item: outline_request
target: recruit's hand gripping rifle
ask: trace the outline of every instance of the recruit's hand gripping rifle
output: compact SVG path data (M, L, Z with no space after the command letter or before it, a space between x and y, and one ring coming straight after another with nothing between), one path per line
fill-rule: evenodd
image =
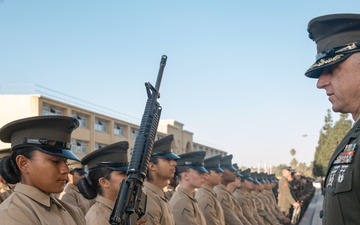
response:
M163 55L161 59L160 66L156 82L155 89L149 82L145 84L148 97L144 113L142 118L139 132L136 138L134 148L131 154L131 158L127 175L128 177L122 181L120 189L113 209L109 221L111 225L127 225L130 215L134 213L138 213L139 219L144 213L145 209L139 208L142 194L142 185L146 176L147 171L153 145L157 130L161 112L161 107L157 100L159 97L159 89L163 73L167 60L167 56Z

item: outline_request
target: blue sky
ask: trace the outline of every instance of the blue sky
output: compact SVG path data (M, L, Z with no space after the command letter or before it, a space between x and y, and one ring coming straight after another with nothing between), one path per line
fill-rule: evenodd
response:
M161 55L166 54L168 58L160 91L162 96L159 100L163 108L161 119L174 119L185 124L184 129L193 132L195 141L222 149L234 155L234 161L243 166L257 166L259 162L276 165L291 162L290 150L294 148L297 152L294 158L308 164L312 161L320 130L323 125L326 112L331 106L323 90L316 89L316 80L304 77L304 72L315 61L315 43L309 39L306 30L309 20L320 15L335 13L356 13L360 6L360 1L258 1L220 0L144 1L39 1L1 0L0 5L0 84L35 84L112 109L130 117L139 123L144 109L146 98L144 83L148 81L155 83ZM334 114L334 119L338 120L338 115Z

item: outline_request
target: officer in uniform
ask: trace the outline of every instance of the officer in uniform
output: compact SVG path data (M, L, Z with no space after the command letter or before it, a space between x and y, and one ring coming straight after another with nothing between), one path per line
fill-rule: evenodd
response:
M290 187L289 186L289 182L292 178L291 173L291 167L283 167L282 170L282 176L279 182L278 197L278 207L279 205L281 211L287 218L291 218L290 211L290 210L292 206L295 208L300 207L300 205L294 198L291 193Z
M204 166L209 173L205 173L204 176L205 181L201 188L199 188L195 195L195 197L198 202L199 206L203 213L206 220L206 225L225 225L224 213L220 203L215 194L214 189L215 186L220 184L222 175L224 171L220 166L221 155L215 155L204 160Z
M9 156L11 153L11 148L7 148L5 149L1 149L0 152L0 204L8 197L10 196L13 191L13 188L16 186L14 185L8 184L1 176L1 167L2 169L1 159L6 156Z
M148 218L147 225L175 225L174 219L171 210L170 206L169 201L166 197L163 189L166 184L168 180L174 177L175 172L176 160L180 159L180 157L172 152L172 144L175 137L171 134L154 142L153 149L151 155L150 161L148 167L147 178L147 182L144 183L143 192L147 195L147 199L146 216Z
M179 183L178 190L174 194L170 201L170 204L176 225L206 225L205 219L199 207L194 195L194 191L196 188L200 188L204 181L204 173L209 173L204 167L204 160L206 153L205 151L194 151L179 155L180 159L177 161L176 170L176 175L179 179Z
M359 93L360 79L360 46L359 42L360 38L360 14L334 14L317 17L311 20L308 25L309 37L316 42L317 48L317 53L316 62L306 71L305 76L312 78L318 78L317 84L317 88L321 89L325 89L331 103L333 111L343 113L350 113L355 123L352 128L340 143L335 150L329 161L324 184L323 218L322 219L323 224L329 225L360 224L360 216L358 212L360 211L360 156L358 147L360 143L360 98Z
M237 169L232 165L232 161L233 155L226 155L221 158L220 162L220 166L224 171L223 175L221 179L221 184L214 187L214 190L217 195L217 197L220 202L224 212L225 220L226 225L232 225L244 224L239 217L238 212L239 205L232 193L228 188L228 184L235 181L237 173Z
M101 225L110 224L109 219L115 203L117 195L119 191L122 180L125 179L129 164L127 151L129 146L127 141L120 142L117 142L94 151L86 155L81 161L82 165L87 165L89 172L86 178L79 179L78 186L80 192L85 198L90 200L95 198L95 202L88 211L85 217L86 225ZM146 217L144 217L137 222L140 223L145 224L146 220L142 220ZM136 219L130 218L130 224L135 224Z
M63 192L60 193L59 198L61 200L68 203L78 207L82 210L84 216L85 216L87 212L95 201L84 198L82 194L79 192L78 187L77 185L79 180L84 177L87 173L87 172L84 168L84 167L80 162L76 161L72 161L68 163L68 164L70 171L70 172L67 177L68 178L68 182L65 187Z
M11 157L6 157L1 160L3 165L1 172L3 179L12 184L16 184L13 194L6 199L0 206L0 225L15 224L41 224L64 225L62 224L76 225L85 224L84 218L80 209L55 198L50 193L59 193L63 191L69 169L67 165L67 159L79 160L70 148L71 136L72 131L78 127L79 123L76 119L64 116L38 116L17 120L9 123L3 126L0 130L0 140L6 143L11 143L12 152Z

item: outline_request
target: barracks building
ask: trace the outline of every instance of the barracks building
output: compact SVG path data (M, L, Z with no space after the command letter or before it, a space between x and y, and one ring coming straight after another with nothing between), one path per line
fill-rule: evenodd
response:
M129 141L129 149L133 149L140 125L125 120L120 118L120 113L114 113L114 111L105 109L102 107L37 85L0 85L0 127L14 120L22 118L43 115L58 115L71 116L77 118L81 125L72 134L72 150L80 159L87 154L97 149L119 141ZM193 142L193 133L183 129L185 125L175 120L160 120L157 135L157 139L164 137L169 134L174 134L174 143L173 150L175 154L180 154L192 151L206 151L206 157L219 154L223 156L228 154L226 151L218 149L199 143ZM11 146L0 141L0 149L7 148Z

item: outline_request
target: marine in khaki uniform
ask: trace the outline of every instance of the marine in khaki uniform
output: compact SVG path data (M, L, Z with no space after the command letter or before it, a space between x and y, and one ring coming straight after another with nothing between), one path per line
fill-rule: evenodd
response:
M264 189L262 192L262 193L268 200L269 204L269 208L274 216L279 220L284 222L285 223L289 223L290 221L290 219L285 216L281 211L278 205L277 205L275 197L272 191L273 185L274 182L270 179L272 179L270 175L266 174L264 174L264 178L266 181L264 184Z
M175 190L178 184L177 179L175 177L171 177L173 178L168 179L167 184L163 189L164 192L167 199L170 200L175 192Z
M196 188L200 188L204 181L204 173L208 172L204 167L204 160L206 153L205 151L194 151L178 155L181 157L177 162L176 171L176 175L179 180L179 185L176 192L175 192L170 201L170 204L176 225L206 225L206 221L200 209L197 201L194 196L194 191Z
M246 198L244 199L248 206L251 211L252 209L253 217L258 225L263 225L265 224L263 220L259 215L257 211L256 205L251 194L251 193L254 189L254 185L256 184L257 186L258 182L250 177L250 169L246 169L246 170L240 172L243 177L242 176L241 183L240 192L239 194L244 196ZM250 219L249 222L254 221Z
M7 148L5 149L1 149L0 152L0 204L8 197L13 193L13 188L16 186L14 185L8 184L1 176L1 169L2 167L1 160L3 157L11 155L11 148Z
M271 219L271 221L277 221L272 223L280 224L279 218L276 217L271 209L271 204L269 201L268 197L264 192L265 188L265 184L268 182L265 179L265 174L263 173L259 173L257 177L259 182L259 186L257 188L259 192L258 191L258 196L261 201L263 202L264 208L267 213L268 217L272 218ZM285 220L284 216L281 217Z
M224 171L220 166L221 155L217 155L211 157L204 160L204 166L209 173L204 174L204 179L205 179L204 183L201 188L198 189L195 196L206 220L206 225L225 225L224 213L220 203L215 194L214 189L215 186L220 184L222 175Z
M221 180L221 184L218 185L214 187L214 190L217 195L217 197L223 209L225 218L225 224L228 225L243 225L243 223L240 219L237 213L237 209L238 205L237 201L233 195L232 192L227 189L227 185L232 182L236 180L235 179L237 172L236 168L234 168L231 161L233 156L231 155L227 155L223 157L222 157L220 161L220 165L224 172Z
M296 208L301 206L300 205L293 197L290 190L288 181L291 177L291 168L289 167L283 167L282 170L282 176L280 180L279 179L278 198L278 205L286 217L291 218L290 211L290 209L292 206Z
M0 225L17 224L44 224L61 225L65 224L74 225L81 225L86 223L80 209L71 205L54 198L51 193L59 193L63 190L69 170L66 159L79 160L74 153L70 150L71 132L79 126L78 120L70 117L60 116L37 116L14 121L3 126L0 130L0 140L6 143L11 143L12 153L10 157L6 157L2 159L2 166L1 175L5 181L11 184L17 184L13 192L0 206Z
M236 208L235 211L240 219L244 225L251 225L250 221L248 221L244 214L243 210L239 202L235 197L234 194L235 190L240 188L241 186L241 179L242 175L238 172L239 168L237 165L238 164L233 164L237 171L235 181L231 182L227 185L227 189L231 192L233 196L233 200L235 203Z
M171 210L169 202L163 190L164 186L166 185L168 180L174 177L175 173L176 160L180 159L180 157L173 153L171 144L172 144L174 139L173 135L169 135L165 137L154 142L153 150L152 151L150 161L148 167L147 180L144 184L143 191L147 197L146 216L148 220L146 224L149 225L173 225L175 224L173 216Z
M254 209L251 197L249 190L251 191L252 189L252 179L250 176L250 168L244 170L239 172L242 176L241 181L241 185L240 187L235 189L233 193L234 196L238 201L243 211L243 213L245 217L252 225L256 225L260 224L262 225L262 221L260 221L260 223L255 219L254 214Z
M259 186L260 182L257 179L258 172L252 172L251 175L255 182L256 180L255 185L253 190L251 193L252 199L253 201L258 214L265 224L266 225L277 225L279 224L277 220L275 220L269 215L265 209L265 208L264 204L259 195L260 191L260 187Z
M77 185L79 180L84 177L87 173L87 172L83 167L83 166L80 162L74 161L68 164L70 169L70 173L68 175L68 182L64 189L64 191L60 193L59 198L61 200L68 203L78 207L82 210L82 211L85 216L87 212L95 201L84 198L82 194L79 191Z
M122 180L126 178L126 173L128 169L128 158L127 154L128 146L128 142L124 141L120 142L117 142L94 151L86 155L81 161L82 165L87 165L89 172L86 178L79 179L78 186L80 192L85 198L90 200L95 198L95 202L88 211L85 217L86 225L103 225L110 224L109 219L115 203L117 195L119 191ZM137 219L131 218L130 221L130 225L135 224ZM138 223L145 224L144 216Z

